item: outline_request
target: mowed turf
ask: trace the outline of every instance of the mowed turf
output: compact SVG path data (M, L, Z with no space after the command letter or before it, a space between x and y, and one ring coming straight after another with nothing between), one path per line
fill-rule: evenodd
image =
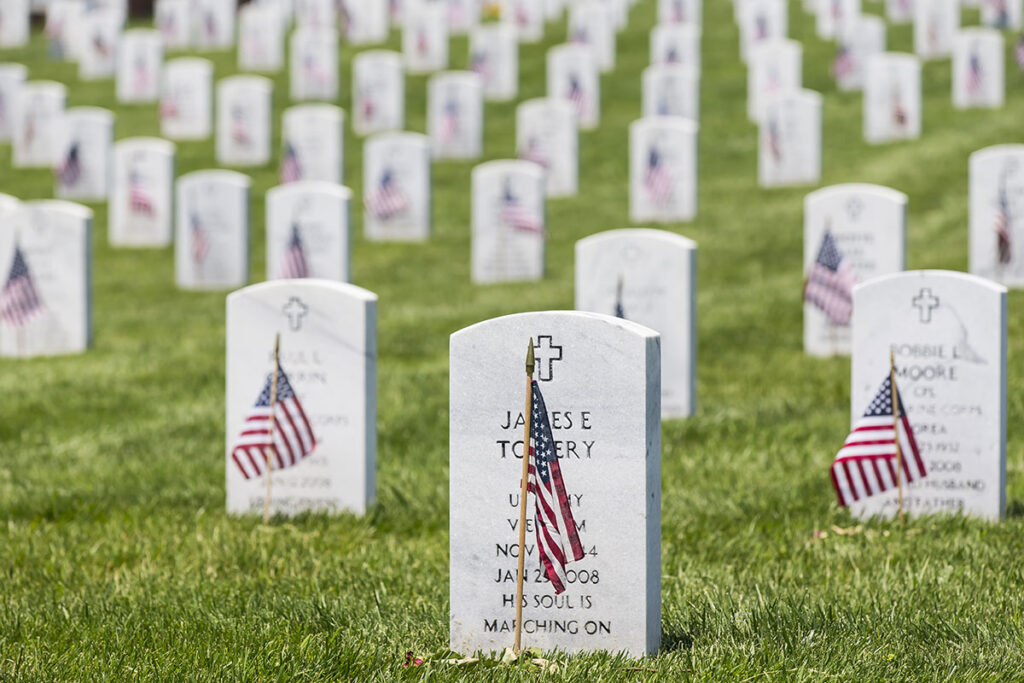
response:
M469 283L470 163L437 163L434 168L434 231L427 245L369 244L362 238L360 202L354 204L353 282L379 294L378 503L366 518L307 516L261 525L256 518L229 518L224 512L224 294L176 291L171 250L113 250L106 245L107 206L94 204L94 343L88 353L74 357L0 362L0 581L0 680L387 680L392 678L522 680L548 677L567 680L907 680L1024 678L1024 528L1022 346L1021 295L1009 295L1008 514L999 525L946 517L867 525L841 536L830 527L855 528L830 491L828 467L849 426L849 360L807 358L801 349L802 198L810 188L763 191L756 187L756 130L745 118L745 79L730 2L706 0L704 24L699 219L667 227L699 242L699 409L695 418L664 423L662 460L662 651L639 662L604 654L554 658L561 670L553 676L525 666L452 666L440 660L448 639L448 337L453 331L491 317L523 311L572 308L573 242L594 232L627 226L627 124L640 115L640 72L646 64L655 2L643 0L619 38L618 68L602 79L602 126L580 136L581 190L578 198L548 202L548 273L542 282L481 287ZM967 265L967 156L977 148L1024 138L1024 77L1009 67L1007 105L999 111L952 111L948 60L924 65L924 136L919 141L873 148L861 141L861 95L837 93L827 72L834 48L814 38L813 21L793 1L790 34L804 43L806 86L824 93L824 182L876 182L909 193L908 267L962 269ZM0 55L29 65L32 77L66 81L71 105L99 104L117 110L117 137L158 134L157 106L116 106L112 82L78 83L73 65L51 63L37 29L30 49ZM264 280L264 192L276 183L276 166L244 170L253 177L251 281ZM520 99L544 95L544 52L566 36L561 23L549 26L543 44L522 46ZM50 197L53 181L48 171L11 171L9 146L0 147L0 190L26 199ZM504 158L514 153L514 104L486 105L486 158ZM212 141L178 144L177 173L215 166ZM407 78L408 129L425 130L425 77ZM346 131L346 183L361 197L361 142ZM284 74L275 77L275 149L288 90ZM911 50L910 27L889 27L890 48ZM236 72L234 53L212 54L218 78ZM341 106L348 108L351 47L344 46ZM466 66L466 39L452 40L453 68ZM401 668L407 649L428 659L420 669Z

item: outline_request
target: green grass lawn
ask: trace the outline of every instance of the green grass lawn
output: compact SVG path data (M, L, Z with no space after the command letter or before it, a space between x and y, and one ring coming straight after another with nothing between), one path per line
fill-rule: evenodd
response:
M448 637L448 335L466 325L516 311L572 308L573 244L586 235L627 225L627 124L640 115L640 71L648 62L647 35L655 19L654 0L643 0L619 40L618 69L603 78L601 129L580 135L580 197L549 202L548 276L538 283L475 287L469 282L470 163L438 163L434 169L434 232L428 245L371 244L362 239L360 202L354 206L353 281L379 294L379 502L365 518L308 516L261 525L257 518L229 518L224 512L224 294L176 291L171 250L112 250L106 243L106 205L95 204L94 344L84 356L0 362L0 636L0 680L381 680L399 678L516 680L548 676L528 667L454 667L428 655L445 651ZM667 226L699 243L699 414L662 426L662 652L638 663L605 654L556 658L564 680L707 679L965 680L1024 677L1024 436L1017 427L1024 415L1021 295L1010 294L1008 516L999 525L953 518L871 525L840 536L829 528L854 526L829 487L828 467L849 426L849 360L814 360L802 353L802 198L811 188L766 191L756 187L756 130L745 117L745 79L730 2L706 0L704 25L699 216L693 223ZM861 141L861 95L837 93L827 72L834 48L814 38L813 21L792 1L790 34L805 45L805 85L824 94L824 184L864 181L891 186L909 194L908 268L967 268L967 156L980 147L1024 139L1024 75L1009 67L1007 105L1000 111L955 112L951 107L949 61L926 63L924 135L920 141L873 148ZM69 105L97 104L117 109L116 137L159 134L156 105L117 107L112 81L78 84L74 65L51 63L38 31L29 49L0 55L29 65L32 78L55 78L70 84ZM276 166L245 171L253 177L251 280L264 275L264 192L277 182ZM544 95L544 51L565 38L565 24L550 25L543 44L522 46L520 99ZM26 199L50 197L53 179L47 171L12 171L7 146L0 148L0 190ZM514 153L514 105L487 104L485 157L504 158ZM212 141L178 144L177 173L215 166ZM408 129L425 130L425 77L408 77ZM361 196L361 142L346 132L346 181ZM275 77L275 136L289 89L283 73ZM889 27L890 49L911 50L910 27ZM347 108L352 48L342 48L342 106ZM234 53L213 54L218 78L236 72ZM466 39L452 40L453 68L466 66ZM421 669L401 669L407 649L429 658Z

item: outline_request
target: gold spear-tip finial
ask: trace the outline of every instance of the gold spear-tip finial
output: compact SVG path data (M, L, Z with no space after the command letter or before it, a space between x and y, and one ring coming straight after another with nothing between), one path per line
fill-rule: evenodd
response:
M532 377L535 369L534 343L531 336L529 343L526 361L526 372L528 376Z

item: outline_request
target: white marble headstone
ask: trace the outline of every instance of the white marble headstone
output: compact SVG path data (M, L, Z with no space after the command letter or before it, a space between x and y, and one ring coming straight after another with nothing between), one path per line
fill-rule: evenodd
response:
M469 68L478 74L481 80L485 99L492 101L507 101L515 98L518 92L518 43L514 27L506 23L487 23L474 28L469 35Z
M480 10L481 0L446 0L448 7L448 21L451 35L465 35L478 25L480 20Z
M1024 211L1024 145L995 145L975 152L970 156L969 171L969 272L1015 288L1024 288Z
M631 123L629 131L630 186L630 220L634 222L673 222L693 219L697 213L698 162L697 157L698 127L695 121L676 116L643 117Z
M865 80L866 63L869 57L886 51L886 25L880 17L863 15L846 24L837 39L837 51L831 70L840 91L853 91L861 89Z
M51 81L27 81L18 89L14 105L13 140L12 165L16 168L30 168L51 167L56 161L57 150L54 143L65 110L66 89L63 84Z
M658 21L660 25L685 24L700 26L702 22L702 0L658 0Z
M238 37L237 58L239 70L272 73L282 70L284 62L284 35L286 28L286 23L277 5L270 3L251 3L238 8Z
M818 4L816 16L816 33L820 39L835 39L842 35L861 15L861 0L818 0Z
M92 211L81 205L59 200L27 201L4 215L3 225L0 229L0 275L6 282L13 269L17 251L31 281L35 297L21 300L22 305L5 310L0 316L0 357L26 357L81 353L87 349L91 336L91 241Z
M30 36L30 8L28 0L5 0L0 8L0 48L5 49L22 47L28 44Z
M1007 289L984 278L948 271L913 271L874 279L854 288L851 416L855 420L861 416L889 373L890 348L895 354L897 385L928 475L904 490L904 506L909 514L960 513L997 521L1005 510L1007 314ZM873 496L851 506L855 515L895 516L898 507L896 489Z
M115 143L112 180L108 209L109 213L108 239L112 246L161 247L171 244L173 211L172 184L174 180L175 150L173 143L157 138L140 137L123 139Z
M889 22L893 24L903 24L912 23L914 16L914 4L915 0L885 0L886 12L886 17Z
M630 228L601 232L578 241L575 248L575 308L579 310L605 314L632 321L657 331L662 335L661 414L663 418L687 417L694 414L696 406L696 270L697 244L691 240L668 231L638 228Z
M354 45L361 45L382 43L387 40L389 28L388 0L342 0L340 6L345 29L345 37L347 42Z
M76 50L80 47L75 39L82 20L87 10L86 4L80 0L53 0L46 5L45 11L46 17L44 33L48 42L48 51L51 58L63 61L73 60L77 58Z
M364 145L363 174L364 233L367 239L377 241L424 241L428 239L431 226L431 155L429 138L418 133L402 132L379 133L368 139Z
M217 111L216 156L219 164L237 166L259 166L270 162L270 136L272 100L272 82L267 78L251 75L239 75L221 79L217 85Z
M56 155L54 168L55 196L61 199L84 201L106 201L111 170L111 149L114 133L114 114L110 110L93 107L74 107L65 111L60 124L56 127L54 140Z
M447 68L449 59L449 38L447 18L447 8L444 2L431 2L427 0L416 0L413 6L405 13L402 36L402 50L408 72L414 74L422 74Z
M739 0L740 56L746 62L752 49L764 41L786 38L788 34L788 8L785 0Z
M451 71L434 74L428 82L427 127L435 159L473 159L481 156L483 143L483 100L481 80L477 74L469 71Z
M271 188L266 194L266 279L318 278L347 282L350 278L350 215L351 191L342 185L318 181L301 181Z
M86 13L76 33L76 51L79 63L78 76L80 80L97 80L115 76L119 36L122 28L118 17L112 12L100 8Z
M337 5L334 0L293 0L295 25L299 28L336 28L339 24L339 19Z
M343 180L343 136L344 112L338 107L328 104L308 104L294 106L285 110L282 119L282 148L279 169L279 178L282 184L299 180L314 180L340 184Z
M192 0L155 0L154 7L154 27L160 33L163 45L166 50L184 50L189 48L193 41L193 31Z
M251 182L248 176L234 171L215 169L195 171L179 177L176 183L175 274L177 286L183 289L198 290L218 290L242 286L248 281L249 263L249 198Z
M562 197L575 196L578 191L578 134L575 111L571 103L561 99L538 98L522 102L516 109L516 145L518 158L533 162L541 166L545 172L546 197Z
M817 183L821 176L822 158L822 98L819 93L808 90L794 90L776 96L766 101L763 119L759 129L758 179L761 187L774 187Z
M116 78L117 100L122 103L139 103L156 102L160 88L160 73L163 61L163 48L158 31L147 29L132 29L122 34L118 47Z
M750 120L756 123L763 122L765 102L781 94L802 88L803 54L802 45L796 41L788 39L776 39L762 42L751 50L747 73L747 113Z
M335 101L338 96L338 38L336 29L328 28L301 27L292 33L290 45L290 93L292 101L316 100Z
M915 53L923 59L931 59L947 57L951 55L955 36L960 27L960 8L957 0L917 0L914 4L914 20L913 33Z
M905 248L907 195L890 188L867 184L842 184L823 188L807 195L804 202L804 234L803 271L806 282L818 267L817 274L831 281L842 279L849 287L876 277L902 271L905 266ZM815 303L804 300L804 350L811 356L850 355L850 297L833 299L820 290L823 295L810 297ZM839 261L838 265L832 261L836 255Z
M610 6L598 0L584 0L570 6L568 26L568 41L585 45L592 49L599 69L603 74L615 69L616 53L616 31Z
M193 7L191 11L194 22L194 43L199 49L210 50L223 50L230 49L234 43L236 4L236 0L193 0Z
M319 280L289 280L256 284L230 294L227 299L226 350L226 469L227 509L230 514L262 513L267 486L264 461L257 470L240 449L240 465L233 457L238 437L274 370L273 355L275 336L280 334L280 368L296 398L316 445L308 454L289 467L271 470L271 512L291 516L305 511L365 513L375 499L377 316L377 296L351 284Z
M1024 0L980 0L980 15L982 24L989 27L1002 30L1011 29L1017 31L1022 29L1022 15L1024 15Z
M547 53L547 97L565 99L572 103L576 111L580 130L593 130L599 125L601 112L600 85L598 69L592 51L584 45L570 43L551 47Z
M531 43L539 42L543 38L544 29L545 13L542 0L497 0L500 10L501 20L514 26L520 42Z
M8 142L14 139L15 120L17 100L20 92L27 79L28 71L24 65L15 63L0 63L0 142Z
M538 366L534 375L540 388L571 513L583 551L582 558L566 564L566 591L558 596L541 571L534 524L534 496L527 496L526 558L522 646L569 653L602 650L640 656L658 651L661 632L661 534L660 338L657 332L626 320L585 312L532 312L488 320L452 334L450 348L450 645L456 652L499 651L509 646L515 633L517 554L525 387L524 354L532 336Z
M543 168L532 162L520 160L496 160L475 166L472 173L472 280L476 283L487 283L541 279L544 270L545 219L544 176Z
M920 137L922 125L921 84L921 62L915 55L886 52L869 57L866 66L864 86L864 137L867 142L875 144L899 140L914 139Z
M195 57L183 57L167 61L162 69L160 104L161 134L170 140L201 140L210 137L212 130L212 89L213 65L209 60Z
M404 68L401 53L383 50L371 50L357 54L352 60L352 114L353 128L359 136L377 132L403 130L405 121L405 81Z
M959 31L954 39L952 69L953 106L959 109L981 107L998 108L1003 106L1005 96L1004 67L1004 40L999 30L982 28L970 28Z
M650 58L651 64L679 64L692 67L699 70L701 66L700 52L701 40L701 33L699 25L689 24L659 24L652 29L650 36Z

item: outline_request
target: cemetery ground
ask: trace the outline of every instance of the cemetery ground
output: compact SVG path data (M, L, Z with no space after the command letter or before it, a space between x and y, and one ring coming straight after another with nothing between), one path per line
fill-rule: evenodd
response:
M365 518L308 516L271 522L226 516L224 495L224 294L176 291L172 250L109 249L106 204L94 204L94 343L84 356L0 362L0 672L3 680L245 679L356 680L481 676L495 681L543 677L537 668L445 663L448 630L448 336L464 326L506 313L573 307L573 244L593 232L627 226L627 124L640 115L640 71L647 63L647 33L654 22L654 2L637 5L619 42L619 66L603 79L601 129L580 135L580 196L548 203L547 275L540 283L473 286L469 283L469 175L473 162L434 165L434 231L427 244L370 244L361 235L361 206L353 206L353 282L379 294L378 503ZM656 657L638 661L602 654L554 659L564 680L704 679L893 680L1024 677L1024 481L1024 436L1016 427L1024 417L1024 335L1018 291L1009 298L1008 510L999 525L948 517L858 524L837 506L828 478L829 464L849 429L849 360L808 358L802 351L802 199L812 188L761 190L756 187L756 129L745 120L745 79L729 2L709 0L705 6L698 218L669 228L698 241L698 415L664 423L662 445L662 649ZM967 155L987 145L1023 141L1024 77L1009 69L1004 109L953 111L948 60L924 65L924 136L916 142L869 148L861 139L861 95L837 93L827 70L835 48L814 38L812 20L792 2L790 34L805 45L805 86L824 93L824 184L860 181L888 185L909 194L907 268L967 268ZM69 105L97 104L117 110L116 138L158 134L157 105L115 106L113 82L77 83L74 65L50 63L38 31L29 50L0 57L28 64L32 78L54 78L69 83ZM253 177L251 281L264 279L264 192L277 182L276 166L244 171ZM521 46L520 100L544 94L544 51L564 38L565 24L550 25L543 44ZM0 148L0 190L25 199L50 197L53 183L48 171L10 171L10 147ZM487 103L485 156L498 159L514 154L514 105ZM212 140L177 144L177 174L214 166ZM425 77L407 77L408 129L425 130ZM361 197L361 142L346 130L345 182ZM275 144L287 95L286 74L275 79ZM890 27L890 48L911 50L910 26ZM348 108L351 47L342 48L342 102ZM217 79L234 72L235 55L214 53ZM452 43L453 67L466 65L466 41ZM401 668L408 650L427 660L421 668Z

